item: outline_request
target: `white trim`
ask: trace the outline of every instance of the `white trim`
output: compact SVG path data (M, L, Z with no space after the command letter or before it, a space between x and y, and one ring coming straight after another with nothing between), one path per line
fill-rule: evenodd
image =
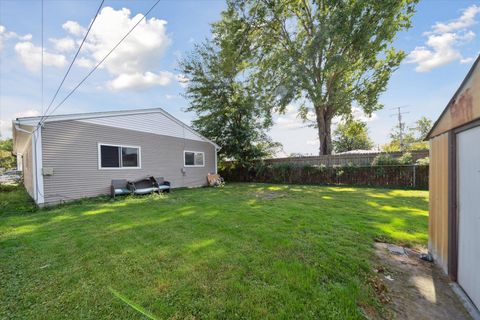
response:
M97 145L98 150L97 154L98 166L98 170L128 170L132 169L134 170L141 169L141 147L139 146L125 145L106 143L102 143L100 141ZM102 167L101 164L101 146L109 146L116 147L123 148L134 148L138 149L138 166L136 167L123 167L121 161L122 163L122 158L119 154L120 167Z
M184 167L205 167L205 153L202 151L201 151L183 150L183 162ZM203 162L203 164L201 165L186 165L185 162L186 158L185 157L185 152L194 153L194 163L195 161L195 155L199 153L202 154Z
M37 126L37 130L34 131L32 137L32 143L33 175L33 179L34 199L37 204L44 204L44 184L42 172L43 161L42 152L42 136L41 134L42 128Z
M218 151L216 147L215 146L215 151L214 155L215 159L215 174L218 174L217 163L217 151Z

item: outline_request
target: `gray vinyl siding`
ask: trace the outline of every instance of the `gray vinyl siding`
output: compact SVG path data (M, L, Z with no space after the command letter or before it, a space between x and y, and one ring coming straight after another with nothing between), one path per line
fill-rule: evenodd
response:
M26 144L23 153L23 157L22 161L23 167L22 169L24 186L31 197L34 198L34 191L33 182L34 184L33 175L33 167L32 144L32 140L30 139Z
M53 168L53 175L44 177L45 203L71 200L110 193L110 183L112 179L124 179L133 180L149 176L161 176L172 183L172 188L201 186L206 184L206 175L215 171L215 146L208 142L191 140L106 126L78 121L61 121L57 122L47 122L42 132L43 168ZM141 169L98 169L98 143L137 146L141 148ZM185 167L186 174L182 175L183 161L183 150L201 151L205 153L205 167Z

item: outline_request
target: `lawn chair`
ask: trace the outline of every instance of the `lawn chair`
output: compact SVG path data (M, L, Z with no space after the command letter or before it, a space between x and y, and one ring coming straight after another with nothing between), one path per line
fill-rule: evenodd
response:
M130 194L132 193L132 189L130 183L125 179L114 179L116 180L111 180L111 197L114 198L118 195L123 195Z
M157 177L152 179L154 179L154 185L159 193L161 192L165 192L169 193L171 188L171 185L169 181L165 181L164 178L164 177Z

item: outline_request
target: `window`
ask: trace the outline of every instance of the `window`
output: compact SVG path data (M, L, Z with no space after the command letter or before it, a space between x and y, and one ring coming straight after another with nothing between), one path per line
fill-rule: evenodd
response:
M184 151L184 165L187 167L203 167L204 165L204 153L202 152L188 151Z
M136 169L140 168L140 147L128 146L115 145L99 144L99 169Z

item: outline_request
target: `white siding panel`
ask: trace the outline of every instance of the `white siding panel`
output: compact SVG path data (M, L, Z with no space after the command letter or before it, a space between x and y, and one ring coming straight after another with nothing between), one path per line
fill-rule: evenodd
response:
M207 184L207 174L215 171L215 146L209 142L167 136L89 123L82 121L47 122L42 132L43 148L43 167L53 170L53 175L44 176L45 199L46 203L96 196L109 193L109 187L112 179L121 179L134 180L148 176L162 177L171 182L173 188L202 186ZM137 146L141 148L141 169L115 169L107 170L98 168L98 143ZM205 167L185 168L185 174L182 173L184 149L205 152Z
M205 141L203 138L193 132L188 128L173 120L161 113L151 113L147 114L138 114L115 116L78 120L79 121L87 123L113 127L131 130L168 136L198 141Z

